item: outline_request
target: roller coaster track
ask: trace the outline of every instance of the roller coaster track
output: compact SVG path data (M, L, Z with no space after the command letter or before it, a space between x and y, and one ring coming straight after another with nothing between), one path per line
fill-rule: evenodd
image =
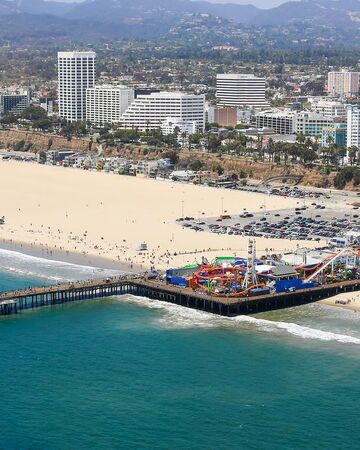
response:
M355 250L351 248L344 248L339 252L335 254L332 254L328 256L318 265L316 270L309 276L303 281L306 283L312 281L315 277L324 272L325 269L331 264L341 257L349 257L354 258L358 256L358 252Z

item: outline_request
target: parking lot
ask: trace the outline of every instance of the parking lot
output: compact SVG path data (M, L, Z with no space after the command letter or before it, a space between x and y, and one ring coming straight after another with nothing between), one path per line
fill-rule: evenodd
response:
M346 235L346 233L360 233L360 210L358 206L352 206L344 202L331 202L332 198L325 194L313 197L314 193L309 197L301 193L296 208L271 211L267 211L264 205L258 213L244 207L239 213L231 216L225 213L219 217L209 218L198 218L186 217L177 221L184 227L199 232L205 231L218 234L297 240L330 241Z
M244 186L238 185L237 190L252 192L267 194L277 196L294 198L295 199L321 199L330 198L330 194L322 191L318 189L308 189L300 188L296 186L280 186L274 185L274 186L254 184L249 183Z

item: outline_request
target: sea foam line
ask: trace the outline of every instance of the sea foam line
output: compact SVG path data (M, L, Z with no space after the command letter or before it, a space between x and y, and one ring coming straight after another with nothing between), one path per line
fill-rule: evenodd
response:
M99 268L62 261L50 259L43 257L34 256L15 251L0 248L0 270L16 273L20 275L55 281L69 280L75 280L79 278L88 277L102 276L106 275L119 274L119 271L108 269Z
M286 322L272 321L263 319L259 319L249 316L237 316L230 319L240 322L253 323L258 327L266 330L267 326L270 331L276 329L285 330L292 335L306 339L315 339L323 341L336 341L342 343L350 343L360 345L360 339L352 336L316 329L293 323Z
M317 340L330 342L330 341L342 343L360 345L360 338L352 336L312 328L294 323L260 319L250 316L241 316L231 317L221 316L172 304L157 300L152 300L144 297L134 296L125 296L127 302L152 309L158 309L164 312L157 320L164 326L174 328L194 328L198 327L203 328L230 327L239 328L240 325L252 325L261 331L265 332L284 331L294 336L304 339ZM124 297L120 297L121 301L124 301Z

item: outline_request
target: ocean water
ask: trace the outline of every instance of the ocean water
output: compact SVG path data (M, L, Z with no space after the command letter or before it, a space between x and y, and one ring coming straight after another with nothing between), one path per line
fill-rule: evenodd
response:
M0 449L6 449L265 449L357 449L360 441L360 317L356 313L319 305L311 305L249 317L225 318L139 297L128 296L94 300L29 311L16 316L0 318L1 403L0 424ZM99 275L98 269L51 262L0 251L0 290Z

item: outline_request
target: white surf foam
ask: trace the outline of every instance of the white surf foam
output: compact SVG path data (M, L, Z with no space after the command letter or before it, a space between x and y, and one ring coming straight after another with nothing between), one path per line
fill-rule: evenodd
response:
M238 316L230 319L240 323L242 322L255 324L257 327L266 331L284 330L293 335L305 339L314 339L324 341L336 341L342 343L350 343L360 345L360 339L356 337L312 328L293 323L273 321L255 318L250 316Z
M31 278L37 278L55 281L64 281L62 280L74 281L80 279L96 277L109 276L119 274L119 271L107 269L97 268L55 260L51 260L44 258L33 256L10 250L0 249L0 270L14 273Z
M224 317L201 311L191 309L161 301L135 296L120 297L120 301L124 301L143 307L162 310L161 316L156 319L158 323L167 328L229 328L249 330L255 328L261 332L272 333L281 333L286 332L294 336L304 339L343 343L360 345L360 339L356 337L308 327L294 323L285 322L260 319L250 316Z
M131 295L119 297L120 301L122 301L151 309L155 309L162 310L162 314L156 317L156 322L167 328L209 328L220 327L222 322L225 326L224 318L226 321L226 318L205 312L188 308L158 300L154 300L144 297Z

